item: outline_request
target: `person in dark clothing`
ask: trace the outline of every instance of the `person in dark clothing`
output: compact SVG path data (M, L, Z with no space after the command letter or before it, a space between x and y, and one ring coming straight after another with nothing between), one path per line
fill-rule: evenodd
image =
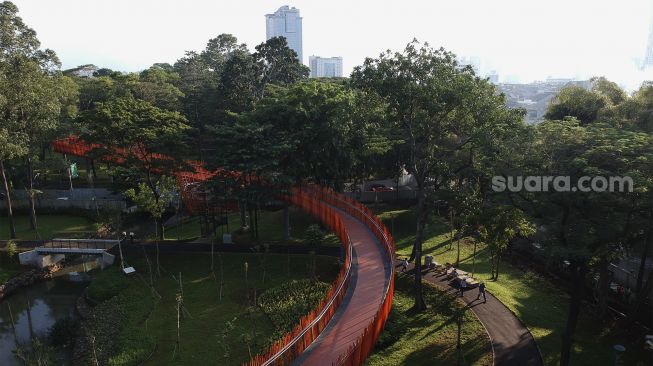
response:
M484 301L482 302L486 303L486 296L485 292L486 286L484 281L482 281L479 286L479 290L478 295L476 300L479 300L482 294Z
M463 297L464 295L464 291L466 290L467 286L467 281L465 277L463 277L460 282L459 284L460 288L460 296Z
M409 263L407 259L404 259L402 262L402 267L401 271L404 272L407 270Z

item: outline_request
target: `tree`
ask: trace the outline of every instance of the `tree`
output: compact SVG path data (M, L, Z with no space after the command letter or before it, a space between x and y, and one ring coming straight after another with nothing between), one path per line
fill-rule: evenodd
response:
M139 75L139 80L132 88L133 95L139 99L144 100L157 107L166 110L177 111L181 109L180 100L183 96L183 94L176 85L179 79L179 75L171 69L172 67L166 64L156 64L143 71Z
M594 77L590 79L591 85L591 91L594 93L604 97L609 105L615 106L620 104L626 101L628 97L625 91L614 82L610 81L604 77Z
M132 200L141 209L149 213L155 220L157 226L156 237L162 239L164 238L163 226L161 220L168 206L172 204L176 190L176 182L173 178L165 176L161 176L156 183L155 188L155 194L146 183L139 183L138 189L131 188L124 192L125 197Z
M592 270L598 271L601 278L598 283L607 283L603 269L611 260L619 257L629 244L628 233L633 231L633 207L632 194L628 192L608 191L555 190L551 188L546 192L520 194L531 206L533 216L545 217L550 235L545 244L553 260L568 263L567 270L571 280L571 291L568 316L561 347L561 365L569 365L575 331L582 304L585 279ZM650 167L652 143L649 135L631 131L600 121L585 126L574 118L563 121L546 121L536 127L533 141L524 153L528 160L523 176L538 175L570 177L570 182L576 182L582 177L632 177L635 187L645 187L649 179L646 172Z
M335 187L342 186L345 179L353 174L355 165L364 150L367 133L371 128L364 108L358 106L366 100L361 93L350 90L341 85L316 81L306 81L286 87L271 87L268 96L259 102L254 110L234 116L234 124L212 129L214 143L221 148L210 159L211 165L240 173L229 184L229 193L239 200L243 217L246 210L255 211L250 217L256 217L256 209L261 203L287 192L290 186L308 179ZM220 196L224 188L224 177L217 177L213 196ZM250 225L255 237L256 225Z
M502 252L509 246L511 240L518 236L526 237L531 235L535 232L535 228L529 221L522 211L514 207L495 204L487 208L483 214L483 223L480 229L480 237L488 246L492 255L491 264L491 269L492 279L498 280L499 274L499 266Z
M392 135L402 137L400 162L415 179L417 184L417 209L416 235L411 258L415 260L415 310L422 310L426 308L422 294L421 267L422 245L425 225L436 204L438 190L449 185L460 174L478 163L482 144L497 144L502 134L523 123L523 112L506 109L504 99L489 82L475 76L472 68L459 66L454 55L442 49L437 50L413 40L402 53L385 52L378 59L367 59L363 66L357 67L352 74L352 85L362 89L378 93L387 105L386 112L389 125L394 131Z
M256 51L253 56L258 68L257 97L262 98L266 93L267 84L290 85L308 77L310 70L298 61L296 52L288 47L285 37L274 37L255 47Z
M312 264L311 268L312 272L312 276L315 280L316 276L316 254L318 249L324 242L325 234L317 224L308 226L304 234L305 244L309 247L312 259Z
M160 109L145 101L135 99L131 97L113 99L105 103L99 103L96 108L83 114L81 118L88 127L87 132L82 136L86 141L98 143L99 147L95 149L95 154L124 165L133 174L150 190L147 197L151 197L153 202L158 203L163 199L161 188L165 186L165 176L181 169L189 169L178 158L182 153L183 146L180 137L189 127L184 117L179 113ZM158 230L157 237L162 240L163 236L162 230Z
M10 236L11 240L16 238L16 232L11 199L11 195L4 163L6 161L25 154L27 151L27 136L16 127L11 127L10 123L8 123L0 128L0 173L2 177L3 189L3 196L7 212Z
M596 121L600 110L607 105L605 98L598 94L581 87L573 85L562 89L551 102L546 111L545 118L551 120L562 120L566 117L575 117L583 124L588 124Z
M34 195L36 191L34 185L34 151L29 149L38 148L49 132L55 130L60 119L69 110L64 106L74 93L65 77L58 71L59 61L54 52L48 49L41 50L39 42L34 31L26 25L18 15L18 9L11 1L0 2L0 33L2 37L0 57L0 93L2 97L2 111L0 111L5 138L19 138L10 146L6 147L0 157L4 161L9 157L25 157L27 180L26 188L30 197L30 221L32 229L37 229ZM22 141L25 148L17 148L18 141ZM9 191L5 186L5 195Z

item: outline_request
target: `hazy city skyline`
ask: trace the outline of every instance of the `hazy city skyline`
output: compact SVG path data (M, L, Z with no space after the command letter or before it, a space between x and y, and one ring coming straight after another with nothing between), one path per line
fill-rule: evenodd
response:
M338 55L344 58L343 73L346 77L355 66L387 49L400 50L414 37L435 47L442 46L460 56L473 56L481 59L481 72L497 71L503 81L509 79L527 82L553 77L562 78L585 78L595 75L604 75L631 89L650 77L653 70L643 72L637 67L643 62L653 13L650 0L635 0L619 3L604 1L577 0L572 3L561 0L526 2L516 0L476 1L461 3L446 2L406 1L399 5L395 2L362 0L354 2L335 0L328 2L251 0L246 3L219 1L137 1L61 0L45 2L33 0L14 0L24 21L38 33L43 46L56 50L65 69L89 63L122 71L139 71L156 62L173 63L187 51L202 50L209 39L223 33L231 33L251 48L266 40L265 14L272 13L284 5L299 8L303 20L303 54Z

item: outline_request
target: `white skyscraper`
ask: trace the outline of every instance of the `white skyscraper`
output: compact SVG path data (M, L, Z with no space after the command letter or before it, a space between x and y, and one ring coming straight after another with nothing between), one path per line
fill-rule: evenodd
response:
M310 77L314 78L319 77L343 77L342 66L342 57L333 57L327 58L316 56L309 56Z
M294 7L291 8L287 5L279 8L275 13L265 15L266 19L266 39L270 39L274 37L285 37L287 41L289 48L293 49L298 55L298 60L303 64L302 39L302 19L300 16L300 11Z

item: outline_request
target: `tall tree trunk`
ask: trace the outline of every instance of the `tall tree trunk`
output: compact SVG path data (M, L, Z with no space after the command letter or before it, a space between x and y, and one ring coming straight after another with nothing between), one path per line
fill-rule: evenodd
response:
M642 289L643 283L646 267L646 263L653 244L653 212L650 219L647 237L644 246L640 259L640 265L638 271L636 286L636 293L640 293Z
M246 217L246 205L245 200L241 200L240 205L239 203L240 217L240 228L243 229L247 226Z
M494 277L495 281L497 281L499 277L499 271L500 259L501 257L500 252L497 252L496 256L495 273Z
M290 224L289 205L287 204L284 205L283 214L283 219L284 223L283 230L283 237L284 241L288 242L290 239Z
M158 239L158 240L162 241L165 239L165 235L163 225L163 220L160 218L155 220L156 224L156 235Z
M607 312L607 300L609 288L609 262L606 257L602 257L599 262L599 278L597 286L598 286L598 305L599 315L602 320Z
M477 241L475 238L474 241L473 257L472 264L472 270L471 277L473 277L475 272L475 260L477 249Z
M414 247L415 255L415 267L414 299L415 301L413 309L417 311L421 311L426 309L426 305L423 297L422 284L422 245L424 229L428 212L425 211L425 197L422 189L420 186L418 193L417 220L415 243Z
M9 225L10 239L16 239L16 233L12 205L10 193L3 160L0 160L0 172L2 176L3 184L3 188L5 196L5 202L6 206Z
M252 239L255 239L255 230L254 219L253 210L250 204L248 202L249 225L250 238Z
M255 230L255 237L258 241L259 237L259 233L258 218L260 209L260 205L257 199L257 205L255 208L254 214L255 214L254 220Z
M94 161L93 159L90 160L91 170L93 177L97 177L97 175L95 166Z
M34 198L35 196L34 191L32 166L31 157L27 156L27 170L29 186L29 190L28 194L30 206L30 225L32 230L37 230L37 224L35 208L35 202Z
M454 239L454 214L453 210L451 210L450 215L450 231L449 250L453 249L452 248Z
M653 271L650 271L647 279L640 292L637 293L637 297L636 301L632 304L627 316L628 322L627 327L630 327L637 319L637 315L639 314L639 310L653 290Z
M560 366L569 366L574 338L582 303L583 291L584 282L587 270L586 265L581 263L572 262L571 266L572 280L572 292L570 298L570 303L566 326L562 336L562 342L560 362Z
M457 252L456 267L458 267L460 262L460 233L457 233Z

